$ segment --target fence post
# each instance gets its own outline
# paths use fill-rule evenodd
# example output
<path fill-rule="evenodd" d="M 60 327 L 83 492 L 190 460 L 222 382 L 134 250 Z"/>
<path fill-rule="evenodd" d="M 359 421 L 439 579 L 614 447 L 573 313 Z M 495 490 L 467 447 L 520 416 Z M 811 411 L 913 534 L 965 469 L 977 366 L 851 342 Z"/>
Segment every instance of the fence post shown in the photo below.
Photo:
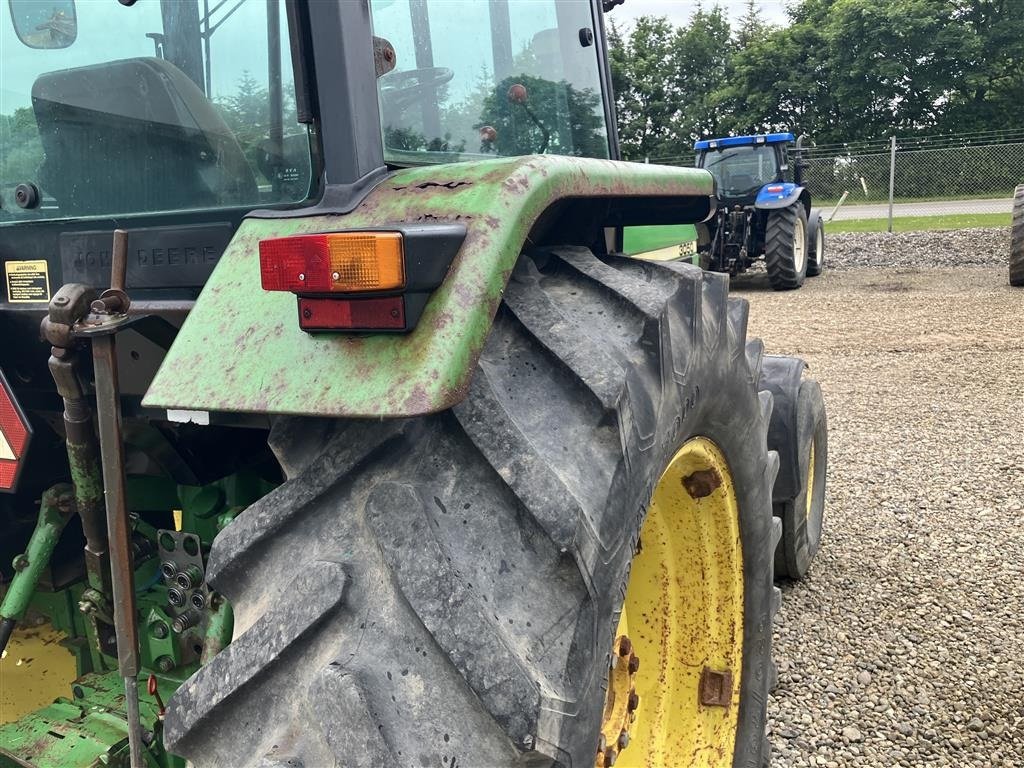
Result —
<path fill-rule="evenodd" d="M 890 163 L 889 192 L 888 219 L 888 232 L 892 234 L 893 228 L 893 213 L 894 191 L 896 152 L 896 137 L 892 135 L 891 140 Z"/>

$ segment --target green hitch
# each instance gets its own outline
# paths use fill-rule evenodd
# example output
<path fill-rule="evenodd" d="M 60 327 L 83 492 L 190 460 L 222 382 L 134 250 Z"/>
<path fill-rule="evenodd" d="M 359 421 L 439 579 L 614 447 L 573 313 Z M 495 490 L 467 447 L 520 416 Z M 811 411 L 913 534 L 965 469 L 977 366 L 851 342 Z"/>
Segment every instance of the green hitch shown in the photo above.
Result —
<path fill-rule="evenodd" d="M 227 600 L 219 595 L 214 595 L 211 600 L 212 609 L 210 613 L 200 660 L 201 665 L 205 665 L 231 642 L 233 630 L 233 610 Z"/>
<path fill-rule="evenodd" d="M 0 617 L 3 621 L 4 628 L 2 640 L 5 645 L 15 623 L 23 618 L 43 572 L 49 564 L 50 559 L 65 526 L 75 511 L 74 488 L 68 484 L 57 484 L 43 493 L 38 520 L 25 552 L 15 557 L 13 563 L 15 575 L 0 607 Z"/>

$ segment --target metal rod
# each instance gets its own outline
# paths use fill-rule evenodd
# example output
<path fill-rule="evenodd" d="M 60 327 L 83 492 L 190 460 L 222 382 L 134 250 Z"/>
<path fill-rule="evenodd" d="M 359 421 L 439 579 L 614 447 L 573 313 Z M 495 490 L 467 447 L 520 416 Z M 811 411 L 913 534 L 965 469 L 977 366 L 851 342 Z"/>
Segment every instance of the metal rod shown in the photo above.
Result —
<path fill-rule="evenodd" d="M 267 0 L 268 69 L 269 121 L 269 139 L 271 151 L 278 163 L 283 157 L 283 103 L 279 0 Z M 270 181 L 274 191 L 276 201 L 280 195 L 282 178 L 278 172 Z"/>
<path fill-rule="evenodd" d="M 893 211 L 894 191 L 895 171 L 896 153 L 897 145 L 895 136 L 891 136 L 890 163 L 889 192 L 888 215 L 888 232 L 893 232 Z"/>
<path fill-rule="evenodd" d="M 212 67 L 210 55 L 210 35 L 212 34 L 210 26 L 210 16 L 211 12 L 208 0 L 204 0 L 204 16 L 202 22 L 204 30 L 201 34 L 203 41 L 204 48 L 205 86 L 205 94 L 207 98 L 212 100 L 212 76 L 211 71 Z"/>
<path fill-rule="evenodd" d="M 115 229 L 113 236 L 113 244 L 111 268 L 111 288 L 124 291 L 126 282 L 127 256 L 128 233 L 122 229 Z"/>
<path fill-rule="evenodd" d="M 841 206 L 846 200 L 849 195 L 849 190 L 846 190 L 841 197 L 832 211 L 827 220 L 829 222 L 831 222 Z"/>
<path fill-rule="evenodd" d="M 131 768 L 143 768 L 141 726 L 139 715 L 137 678 L 139 667 L 133 558 L 131 548 L 131 529 L 128 516 L 124 467 L 124 452 L 121 430 L 121 416 L 115 336 L 111 334 L 92 337 L 97 407 L 111 567 L 114 622 L 117 640 L 118 666 L 125 685 Z"/>

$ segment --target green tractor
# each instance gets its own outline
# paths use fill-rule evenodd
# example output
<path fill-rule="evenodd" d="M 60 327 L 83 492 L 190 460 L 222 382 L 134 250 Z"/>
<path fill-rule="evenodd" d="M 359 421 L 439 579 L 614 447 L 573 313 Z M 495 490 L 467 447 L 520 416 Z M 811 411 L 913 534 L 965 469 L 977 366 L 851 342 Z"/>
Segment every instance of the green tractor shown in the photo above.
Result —
<path fill-rule="evenodd" d="M 820 542 L 827 448 L 822 394 L 798 359 L 767 356 L 746 334 L 747 302 L 728 296 L 727 277 L 677 262 L 649 262 L 620 255 L 627 228 L 701 223 L 715 214 L 713 176 L 702 170 L 619 162 L 601 2 L 378 0 L 207 0 L 93 2 L 11 0 L 0 8 L 0 249 L 5 283 L 0 296 L 0 493 L 3 677 L 0 766 L 461 766 L 767 766 L 766 699 L 774 682 L 770 629 L 781 598 L 773 578 L 803 576 Z M 60 631 L 74 668 L 47 699 L 27 706 L 28 642 L 44 620 Z"/>

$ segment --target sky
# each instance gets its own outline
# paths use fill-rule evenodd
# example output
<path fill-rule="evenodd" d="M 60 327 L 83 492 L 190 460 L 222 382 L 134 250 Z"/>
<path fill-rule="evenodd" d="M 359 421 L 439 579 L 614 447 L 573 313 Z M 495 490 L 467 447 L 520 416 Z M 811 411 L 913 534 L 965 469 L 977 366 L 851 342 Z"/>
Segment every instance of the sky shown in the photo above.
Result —
<path fill-rule="evenodd" d="M 625 0 L 624 4 L 616 7 L 606 18 L 622 27 L 631 26 L 636 18 L 647 15 L 658 16 L 666 16 L 676 26 L 684 24 L 699 4 L 709 8 L 716 4 L 722 6 L 728 14 L 730 21 L 738 21 L 745 13 L 747 4 L 746 0 L 685 0 Z M 786 23 L 785 0 L 756 0 L 766 22 L 781 25 Z"/>

